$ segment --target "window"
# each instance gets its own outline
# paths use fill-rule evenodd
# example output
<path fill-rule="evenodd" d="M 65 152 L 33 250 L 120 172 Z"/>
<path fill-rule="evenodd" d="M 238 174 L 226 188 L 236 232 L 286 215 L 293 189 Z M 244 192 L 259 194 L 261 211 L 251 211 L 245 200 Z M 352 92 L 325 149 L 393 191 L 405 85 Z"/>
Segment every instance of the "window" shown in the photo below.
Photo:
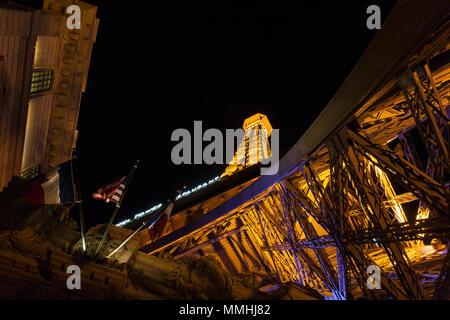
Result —
<path fill-rule="evenodd" d="M 46 91 L 51 89 L 53 74 L 52 70 L 35 70 L 37 71 L 33 71 L 32 78 L 31 89 L 31 93 L 36 93 Z"/>
<path fill-rule="evenodd" d="M 37 177 L 40 173 L 40 167 L 39 165 L 35 165 L 27 169 L 21 173 L 21 178 L 26 179 L 31 179 Z"/>

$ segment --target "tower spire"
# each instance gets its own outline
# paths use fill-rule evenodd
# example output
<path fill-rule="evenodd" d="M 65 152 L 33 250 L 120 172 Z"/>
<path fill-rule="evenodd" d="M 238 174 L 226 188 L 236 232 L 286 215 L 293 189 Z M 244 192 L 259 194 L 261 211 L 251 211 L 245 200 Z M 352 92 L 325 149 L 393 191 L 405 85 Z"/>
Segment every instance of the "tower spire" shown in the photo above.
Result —
<path fill-rule="evenodd" d="M 221 177 L 231 175 L 243 169 L 260 162 L 265 159 L 270 158 L 271 154 L 270 145 L 268 139 L 272 131 L 272 127 L 266 115 L 258 113 L 244 120 L 243 128 L 245 133 L 244 137 L 240 143 L 232 160 L 227 167 Z"/>

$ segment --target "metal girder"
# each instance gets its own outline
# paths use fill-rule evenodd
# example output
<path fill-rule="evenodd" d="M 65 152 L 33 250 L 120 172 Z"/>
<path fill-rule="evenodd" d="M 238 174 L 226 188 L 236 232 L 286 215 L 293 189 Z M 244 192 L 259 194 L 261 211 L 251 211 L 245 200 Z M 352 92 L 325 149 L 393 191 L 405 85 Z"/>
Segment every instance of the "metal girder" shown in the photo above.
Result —
<path fill-rule="evenodd" d="M 351 265 L 354 269 L 353 273 L 357 279 L 360 285 L 360 287 L 366 295 L 376 299 L 376 297 L 372 290 L 368 290 L 366 284 L 366 280 L 362 275 L 366 274 L 368 266 L 375 265 L 377 264 L 374 261 L 364 254 L 360 247 L 351 244 L 345 246 L 344 252 L 346 252 L 342 255 L 355 264 Z M 405 300 L 409 298 L 402 287 L 398 286 L 398 284 L 391 279 L 386 273 L 382 271 L 381 274 L 381 279 L 380 279 L 382 287 L 387 291 L 395 298 L 401 300 Z"/>
<path fill-rule="evenodd" d="M 370 155 L 377 160 L 377 165 L 393 179 L 398 183 L 415 194 L 420 199 L 427 203 L 427 206 L 440 210 L 444 214 L 448 214 L 448 195 L 445 186 L 434 179 L 405 159 L 395 154 L 385 146 L 377 145 L 371 142 L 370 140 L 351 130 L 348 130 L 348 138 L 353 144 L 357 145 L 360 150 L 361 155 L 372 161 L 368 155 Z"/>
<path fill-rule="evenodd" d="M 403 153 L 408 161 L 434 179 L 441 180 L 448 172 L 448 161 L 449 133 L 447 112 L 442 100 L 441 95 L 436 85 L 428 64 L 416 66 L 414 71 L 408 69 L 399 77 L 398 81 L 412 116 L 416 124 L 416 128 L 427 151 L 428 157 L 425 170 L 422 164 L 414 142 L 410 137 L 410 133 L 400 134 L 399 140 L 403 148 Z M 419 209 L 417 215 L 418 220 L 425 216 L 432 216 L 436 215 L 434 209 L 427 206 L 421 199 L 419 205 Z M 446 181 L 438 181 L 442 184 Z"/>
<path fill-rule="evenodd" d="M 443 104 L 439 93 L 427 64 L 415 66 L 414 70 L 408 69 L 399 77 L 399 83 L 417 127 L 420 136 L 427 150 L 433 166 L 439 177 L 443 177 L 443 171 L 448 172 L 449 166 L 448 141 L 448 119 L 446 110 Z"/>
<path fill-rule="evenodd" d="M 359 196 L 361 205 L 367 206 L 366 214 L 375 228 L 379 228 L 384 231 L 389 225 L 388 215 L 385 207 L 381 200 L 383 197 L 375 187 L 374 175 L 366 163 L 365 159 L 357 149 L 353 146 L 349 145 L 345 154 L 344 160 L 346 167 L 351 177 Z M 409 298 L 416 299 L 424 299 L 423 289 L 414 271 L 409 266 L 409 261 L 405 251 L 403 245 L 397 241 L 393 242 L 386 242 L 380 241 L 389 257 L 394 268 L 399 276 L 400 280 L 405 291 Z"/>
<path fill-rule="evenodd" d="M 312 224 L 308 221 L 308 212 L 303 209 L 299 204 L 299 200 L 288 190 L 294 187 L 285 179 L 279 186 L 280 197 L 284 198 L 286 202 L 286 205 L 292 213 L 294 218 L 299 224 L 307 240 L 318 238 L 317 232 Z M 336 273 L 328 257 L 327 253 L 323 250 L 324 246 L 310 246 L 314 253 L 326 276 L 325 283 L 332 292 L 339 292 L 338 282 Z M 291 243 L 292 248 L 299 249 L 308 249 L 296 246 L 294 243 Z M 287 184 L 291 186 L 288 189 Z"/>
<path fill-rule="evenodd" d="M 329 191 L 325 191 L 321 182 L 316 179 L 316 175 L 309 166 L 305 165 L 303 172 L 304 176 L 311 194 L 311 197 L 315 199 L 315 203 L 301 190 L 293 185 L 288 179 L 284 179 L 283 183 L 286 188 L 292 195 L 295 199 L 295 203 L 302 209 L 297 212 L 304 211 L 308 213 L 318 222 L 320 226 L 330 234 L 337 249 L 336 253 L 337 257 L 337 267 L 338 273 L 336 276 L 334 270 L 327 273 L 333 276 L 331 278 L 332 287 L 338 298 L 346 299 L 349 295 L 346 284 L 348 281 L 348 269 L 343 267 L 348 264 L 344 255 L 342 252 L 343 250 L 335 224 L 336 220 L 333 216 L 334 212 L 334 208 L 330 200 Z M 321 253 L 321 248 L 316 248 L 315 251 L 318 255 L 318 259 L 322 261 L 326 267 L 330 263 L 324 258 L 325 252 Z M 310 240 L 317 238 L 315 231 L 309 230 Z M 326 199 L 322 199 L 325 193 Z M 329 267 L 326 269 L 330 270 L 333 269 Z"/>
<path fill-rule="evenodd" d="M 398 204 L 402 204 L 407 203 L 418 200 L 418 199 L 413 193 L 409 192 L 402 194 L 395 197 L 388 200 L 384 200 L 383 202 L 386 208 L 391 208 L 397 206 Z M 356 206 L 346 211 L 346 215 L 352 215 L 363 214 L 362 209 L 358 206 Z"/>
<path fill-rule="evenodd" d="M 246 222 L 249 230 L 252 234 L 255 239 L 257 239 L 260 244 L 260 248 L 265 244 L 269 244 L 274 243 L 276 235 L 274 235 L 273 230 L 267 227 L 268 221 L 262 216 L 258 213 L 254 207 L 250 207 L 247 212 L 249 213 L 245 217 Z M 286 260 L 286 256 L 281 256 L 274 253 L 269 253 L 270 261 L 266 256 L 262 255 L 267 261 L 269 266 L 271 266 L 274 271 L 273 275 L 277 275 L 279 282 L 288 281 L 292 281 L 292 270 L 287 270 L 290 268 L 290 264 Z"/>
<path fill-rule="evenodd" d="M 181 253 L 188 251 L 192 253 L 192 249 L 196 247 L 200 247 L 207 243 L 211 238 L 220 239 L 224 238 L 228 234 L 230 235 L 239 231 L 245 228 L 241 219 L 241 215 L 238 214 L 226 219 L 222 221 L 221 225 L 215 225 L 205 228 L 194 234 L 189 237 L 182 238 L 177 242 L 166 248 L 166 251 L 171 253 L 173 255 L 178 257 L 178 255 L 183 256 L 185 255 Z"/>
<path fill-rule="evenodd" d="M 284 179 L 283 182 L 284 185 L 295 198 L 298 205 L 312 217 L 316 220 L 318 224 L 328 232 L 329 232 L 327 223 L 326 222 L 326 218 L 323 214 L 314 204 L 303 191 L 295 187 L 288 179 Z"/>
<path fill-rule="evenodd" d="M 404 242 L 416 240 L 430 240 L 434 238 L 445 238 L 450 236 L 450 221 L 446 218 L 437 217 L 418 221 L 413 227 L 407 222 L 392 225 L 385 229 L 374 229 L 374 228 L 355 230 L 342 235 L 346 240 L 347 243 L 356 244 L 368 244 L 376 242 L 393 242 L 400 241 Z M 318 237 L 312 239 L 300 241 L 293 244 L 294 248 L 303 249 L 311 249 L 318 248 L 335 247 L 335 243 L 333 237 L 329 235 Z M 292 245 L 290 242 L 262 249 L 279 250 L 291 250 Z"/>
<path fill-rule="evenodd" d="M 283 214 L 284 219 L 287 233 L 288 233 L 288 241 L 289 241 L 291 245 L 292 255 L 294 256 L 295 264 L 297 271 L 297 272 L 300 276 L 301 272 L 299 259 L 296 253 L 293 245 L 295 241 L 294 236 L 295 238 L 295 232 L 292 230 L 295 228 L 295 224 L 293 224 L 291 217 L 288 212 L 286 201 L 282 195 L 282 189 L 277 186 L 276 186 L 278 190 L 280 197 L 281 210 Z"/>
<path fill-rule="evenodd" d="M 323 270 L 305 250 L 295 250 L 292 249 L 287 252 L 275 251 L 269 250 L 270 258 L 278 262 L 277 265 L 284 268 L 289 273 L 304 285 L 312 285 L 318 289 L 322 289 L 316 279 L 316 274 L 326 286 L 327 278 Z M 277 206 L 267 206 L 265 202 L 269 200 L 276 201 L 271 195 L 252 206 L 258 217 L 258 225 L 253 224 L 251 228 L 260 230 L 261 238 L 264 238 L 265 247 L 270 247 L 275 246 L 279 243 L 283 243 L 288 241 L 292 241 L 286 229 L 286 224 L 275 221 L 274 216 L 282 217 L 280 203 L 279 201 Z M 272 210 L 277 210 L 277 212 L 272 212 Z M 294 270 L 298 274 L 293 274 Z M 287 219 L 291 220 L 292 216 Z"/>
<path fill-rule="evenodd" d="M 289 237 L 286 232 L 283 225 L 274 221 L 272 217 L 271 221 L 270 218 L 272 216 L 277 216 L 270 213 L 271 209 L 275 210 L 276 209 L 275 205 L 269 208 L 265 205 L 264 200 L 263 200 L 256 204 L 256 211 L 260 220 L 261 227 L 270 227 L 269 233 L 277 235 L 277 237 L 272 237 L 273 244 L 280 243 L 284 243 L 285 241 L 289 241 Z M 288 267 L 291 271 L 294 278 L 296 277 L 299 282 L 303 283 L 304 281 L 300 268 L 297 268 L 299 261 L 295 251 L 291 250 L 291 252 L 281 252 L 280 256 L 287 263 Z M 269 226 L 265 223 L 265 219 L 267 219 Z M 296 272 L 293 271 L 295 267 Z M 290 258 L 292 255 L 292 261 Z"/>
<path fill-rule="evenodd" d="M 230 236 L 242 231 L 246 227 L 239 227 L 224 234 L 214 238 L 212 240 L 206 241 L 202 243 L 192 247 L 184 251 L 174 254 L 174 258 L 177 259 L 196 251 L 212 244 L 226 238 L 230 237 Z"/>
<path fill-rule="evenodd" d="M 373 186 L 375 185 L 374 180 L 366 181 L 361 169 L 367 167 L 362 159 L 357 159 L 351 147 L 347 143 L 346 133 L 341 133 L 337 136 L 342 135 L 329 146 L 330 156 L 330 181 L 326 192 L 322 182 L 317 180 L 317 176 L 309 165 L 304 168 L 305 179 L 314 197 L 327 218 L 328 228 L 331 232 L 330 236 L 334 238 L 336 244 L 340 287 L 342 292 L 347 293 L 348 274 L 351 268 L 358 281 L 362 290 L 366 291 L 365 284 L 361 278 L 361 272 L 365 272 L 370 260 L 359 247 L 348 243 L 348 239 L 344 236 L 348 231 L 357 229 L 349 222 L 349 218 L 346 212 L 348 207 L 349 195 L 353 193 L 363 205 L 362 208 L 373 225 L 380 225 L 384 227 L 388 225 L 386 210 L 381 205 L 382 211 L 377 204 L 382 202 L 382 193 L 375 199 L 372 193 L 367 191 L 367 182 Z M 417 287 L 414 273 L 410 270 L 401 245 L 395 243 L 386 245 L 388 255 L 397 271 L 408 275 L 409 281 L 403 284 L 407 290 L 400 289 L 390 278 L 385 277 L 386 288 L 397 298 L 405 298 L 405 291 L 407 296 L 422 297 L 421 289 Z M 364 207 L 369 203 L 370 209 Z M 412 286 L 412 290 L 407 291 Z"/>
<path fill-rule="evenodd" d="M 434 238 L 446 238 L 450 236 L 450 219 L 439 217 L 437 218 L 431 218 L 417 221 L 414 225 L 409 224 L 409 222 L 394 224 L 384 229 L 370 228 L 347 233 L 345 236 L 348 241 L 354 243 L 373 243 L 375 238 L 377 242 L 382 242 L 386 243 L 399 241 L 404 242 L 416 240 L 430 240 Z"/>
<path fill-rule="evenodd" d="M 262 232 L 264 240 L 266 245 L 269 245 L 268 239 L 265 231 L 264 226 L 263 226 L 261 217 L 259 213 L 257 213 L 258 218 Z M 270 252 L 270 254 L 274 268 L 278 271 L 276 273 L 278 277 L 278 280 L 281 281 L 281 278 L 277 268 L 276 269 L 277 263 L 275 262 L 275 258 L 272 252 Z"/>
<path fill-rule="evenodd" d="M 362 206 L 367 206 L 365 211 L 368 218 L 375 228 L 379 228 L 384 231 L 388 228 L 389 224 L 388 215 L 385 207 L 381 200 L 384 196 L 377 190 L 373 170 L 371 170 L 361 152 L 353 145 L 349 145 L 345 153 L 344 162 L 354 184 L 354 187 L 358 193 L 359 200 Z M 396 241 L 392 242 L 386 242 L 380 241 L 390 259 L 392 264 L 398 275 L 405 291 L 409 298 L 420 299 L 424 298 L 422 287 L 414 271 L 409 266 L 409 261 L 402 244 Z"/>
<path fill-rule="evenodd" d="M 296 249 L 314 249 L 330 247 L 335 247 L 335 243 L 333 238 L 331 236 L 327 235 L 325 236 L 324 236 L 309 240 L 303 240 L 292 244 L 290 243 L 280 244 L 268 247 L 261 248 L 264 250 L 292 250 L 292 246 Z"/>
<path fill-rule="evenodd" d="M 329 160 L 330 174 L 328 186 L 325 188 L 322 181 L 318 180 L 318 176 L 307 162 L 304 167 L 304 171 L 305 179 L 311 192 L 317 203 L 321 203 L 322 210 L 330 234 L 333 238 L 336 246 L 336 258 L 339 293 L 344 299 L 350 296 L 349 285 L 350 281 L 349 278 L 351 268 L 355 273 L 356 269 L 352 264 L 344 243 L 342 234 L 346 229 L 350 228 L 349 223 L 350 221 L 345 218 L 345 213 L 349 207 L 348 203 L 350 193 L 347 187 L 347 192 L 344 196 L 344 190 L 345 180 L 341 179 L 341 173 L 340 166 L 337 165 L 339 161 L 340 157 L 339 153 L 333 152 L 329 152 Z M 367 294 L 365 285 L 360 276 L 356 276 L 359 282 L 363 292 Z"/>
<path fill-rule="evenodd" d="M 349 200 L 350 190 L 347 179 L 344 179 L 344 174 L 341 165 L 343 161 L 341 152 L 345 147 L 341 142 L 338 136 L 335 136 L 329 144 L 328 142 L 330 174 L 330 179 L 329 188 L 330 196 L 334 204 L 334 222 L 334 235 L 336 246 L 337 267 L 339 280 L 339 286 L 342 293 L 346 298 L 349 294 L 349 274 L 351 266 L 351 261 L 348 259 L 344 241 L 344 234 L 350 228 L 357 229 L 353 221 L 351 221 Z M 346 198 L 345 192 L 348 194 Z M 364 287 L 362 291 L 366 291 Z"/>
<path fill-rule="evenodd" d="M 445 259 L 439 276 L 436 284 L 435 289 L 433 296 L 433 299 L 437 299 L 441 300 L 450 298 L 449 292 L 450 282 L 450 251 L 447 249 L 447 254 Z M 450 245 L 450 240 L 448 244 L 447 242 L 448 248 Z"/>

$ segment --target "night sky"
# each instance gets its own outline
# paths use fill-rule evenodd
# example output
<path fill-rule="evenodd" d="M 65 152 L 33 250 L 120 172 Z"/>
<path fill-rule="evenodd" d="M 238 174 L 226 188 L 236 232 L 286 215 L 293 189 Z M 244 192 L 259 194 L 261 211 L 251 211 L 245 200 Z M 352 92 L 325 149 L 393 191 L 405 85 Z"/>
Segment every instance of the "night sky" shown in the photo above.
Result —
<path fill-rule="evenodd" d="M 87 1 L 98 7 L 99 29 L 92 55 L 86 91 L 83 95 L 78 125 L 79 133 L 78 143 L 80 175 L 85 215 L 88 226 L 107 222 L 115 206 L 91 198 L 91 193 L 103 184 L 126 174 L 138 157 L 142 161 L 124 201 L 116 222 L 124 219 L 167 199 L 169 194 L 185 185 L 190 188 L 221 174 L 226 165 L 173 165 L 170 158 L 171 150 L 176 143 L 170 140 L 172 131 L 183 127 L 193 132 L 193 120 L 203 120 L 203 130 L 214 128 L 222 130 L 241 127 L 244 119 L 258 112 L 266 114 L 273 127 L 280 129 L 280 151 L 283 155 L 301 136 L 322 110 L 347 76 L 377 32 L 366 28 L 366 8 L 372 4 L 380 5 L 383 23 L 395 1 L 294 1 L 285 3 L 278 1 L 211 1 L 203 2 L 181 1 Z M 39 1 L 33 1 L 33 7 L 39 7 Z"/>

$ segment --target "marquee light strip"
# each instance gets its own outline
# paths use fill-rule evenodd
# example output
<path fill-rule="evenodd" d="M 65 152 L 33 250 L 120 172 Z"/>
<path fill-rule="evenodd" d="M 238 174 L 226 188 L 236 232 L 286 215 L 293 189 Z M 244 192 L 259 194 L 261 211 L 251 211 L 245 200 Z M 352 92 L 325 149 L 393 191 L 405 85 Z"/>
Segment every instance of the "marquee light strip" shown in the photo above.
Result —
<path fill-rule="evenodd" d="M 133 218 L 130 218 L 122 221 L 116 224 L 115 225 L 115 226 L 120 227 L 122 227 L 130 223 L 150 214 L 161 208 L 163 204 L 162 203 L 158 203 L 158 204 L 146 210 L 136 214 Z M 177 196 L 175 200 L 179 200 L 179 199 L 187 197 L 193 193 L 199 190 L 203 189 L 212 184 L 220 180 L 221 180 L 219 176 L 216 176 L 216 177 L 208 181 L 178 195 Z"/>

